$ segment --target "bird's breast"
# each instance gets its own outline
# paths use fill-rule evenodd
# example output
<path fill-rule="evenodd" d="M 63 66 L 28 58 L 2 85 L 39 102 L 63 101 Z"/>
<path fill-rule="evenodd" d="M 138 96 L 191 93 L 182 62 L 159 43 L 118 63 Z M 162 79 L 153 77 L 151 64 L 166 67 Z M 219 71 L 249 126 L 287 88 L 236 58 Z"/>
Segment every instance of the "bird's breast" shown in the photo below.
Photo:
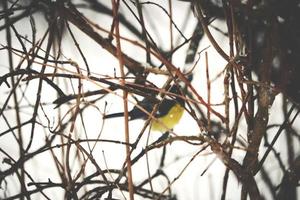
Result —
<path fill-rule="evenodd" d="M 163 116 L 156 119 L 157 120 L 152 120 L 151 130 L 163 132 L 165 132 L 168 130 L 172 129 L 180 120 L 183 114 L 184 110 L 184 108 L 179 104 L 177 104 L 171 108 L 167 114 Z"/>

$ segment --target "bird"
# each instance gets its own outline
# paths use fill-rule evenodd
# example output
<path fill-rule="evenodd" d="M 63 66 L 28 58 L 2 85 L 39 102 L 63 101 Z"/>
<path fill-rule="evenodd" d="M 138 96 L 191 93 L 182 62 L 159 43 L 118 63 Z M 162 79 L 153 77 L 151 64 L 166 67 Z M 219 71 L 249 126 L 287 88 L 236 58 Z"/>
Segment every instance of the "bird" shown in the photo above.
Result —
<path fill-rule="evenodd" d="M 173 129 L 175 125 L 179 122 L 184 112 L 185 100 L 181 96 L 181 91 L 178 85 L 174 84 L 170 88 L 169 92 L 175 95 L 166 95 L 163 99 L 158 105 L 157 111 L 153 115 L 155 119 L 151 119 L 151 131 L 158 131 L 164 133 L 169 131 Z M 139 119 L 146 120 L 149 118 L 149 114 L 153 111 L 154 107 L 157 103 L 152 101 L 148 98 L 144 98 L 144 99 L 138 102 L 138 106 L 134 106 L 133 109 L 128 112 L 129 120 L 134 120 Z M 124 112 L 115 113 L 109 114 L 103 116 L 103 119 L 113 118 L 120 117 L 124 116 Z M 143 110 L 147 111 L 148 113 L 144 112 Z"/>

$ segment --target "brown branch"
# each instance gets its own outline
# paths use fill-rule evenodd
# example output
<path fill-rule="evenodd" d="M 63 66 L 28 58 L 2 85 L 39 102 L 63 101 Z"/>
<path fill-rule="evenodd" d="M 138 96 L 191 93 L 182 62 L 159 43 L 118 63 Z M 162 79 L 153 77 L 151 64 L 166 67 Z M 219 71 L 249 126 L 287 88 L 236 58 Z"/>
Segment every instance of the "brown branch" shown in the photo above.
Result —
<path fill-rule="evenodd" d="M 113 14 L 115 22 L 116 41 L 117 45 L 117 57 L 119 61 L 119 64 L 121 76 L 121 85 L 125 87 L 125 78 L 124 63 L 124 59 L 122 53 L 121 45 L 120 41 L 119 20 L 118 15 L 119 9 L 119 5 L 120 1 L 118 0 L 112 0 Z M 126 158 L 127 168 L 128 184 L 128 188 L 130 200 L 134 200 L 134 189 L 133 184 L 132 169 L 131 167 L 132 165 L 130 157 L 131 157 L 130 147 L 126 145 Z M 128 107 L 128 102 L 127 100 L 128 96 L 128 92 L 124 90 L 123 91 L 123 96 L 124 116 L 124 122 L 125 126 L 124 129 L 125 135 L 125 139 L 126 143 L 130 143 L 129 140 L 130 137 L 129 132 L 129 125 L 128 118 L 129 120 Z"/>
<path fill-rule="evenodd" d="M 69 2 L 68 3 L 68 8 L 64 7 L 59 7 L 60 11 L 59 13 L 67 20 L 69 21 L 79 29 L 100 45 L 114 56 L 118 58 L 117 48 L 108 40 L 104 38 L 96 32 L 88 22 L 84 16 Z M 128 56 L 122 52 L 122 56 L 124 61 L 124 65 L 128 68 L 129 72 L 130 72 L 137 75 L 137 74 L 141 74 L 144 72 L 144 68 L 140 63 L 133 59 Z"/>

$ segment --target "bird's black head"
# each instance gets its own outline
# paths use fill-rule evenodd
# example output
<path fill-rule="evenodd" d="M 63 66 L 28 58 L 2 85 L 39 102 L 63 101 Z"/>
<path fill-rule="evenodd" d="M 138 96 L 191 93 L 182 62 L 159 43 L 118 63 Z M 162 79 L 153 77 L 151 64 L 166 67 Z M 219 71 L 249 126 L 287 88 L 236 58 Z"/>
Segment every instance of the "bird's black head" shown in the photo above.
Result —
<path fill-rule="evenodd" d="M 184 94 L 182 93 L 184 92 L 180 87 L 180 86 L 175 84 L 173 85 L 172 85 L 169 91 L 169 92 L 174 94 L 177 96 L 174 96 L 175 100 L 182 106 L 184 107 L 185 101 L 183 97 Z"/>

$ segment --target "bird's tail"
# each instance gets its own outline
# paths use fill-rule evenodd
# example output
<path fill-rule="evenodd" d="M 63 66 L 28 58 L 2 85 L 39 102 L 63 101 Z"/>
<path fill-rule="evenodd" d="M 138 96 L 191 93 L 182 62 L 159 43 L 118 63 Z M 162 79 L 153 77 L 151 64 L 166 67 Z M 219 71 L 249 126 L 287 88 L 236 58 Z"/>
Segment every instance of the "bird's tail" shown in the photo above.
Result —
<path fill-rule="evenodd" d="M 116 113 L 110 114 L 103 116 L 103 119 L 111 118 L 120 117 L 124 116 L 124 112 L 119 112 L 121 113 Z"/>

